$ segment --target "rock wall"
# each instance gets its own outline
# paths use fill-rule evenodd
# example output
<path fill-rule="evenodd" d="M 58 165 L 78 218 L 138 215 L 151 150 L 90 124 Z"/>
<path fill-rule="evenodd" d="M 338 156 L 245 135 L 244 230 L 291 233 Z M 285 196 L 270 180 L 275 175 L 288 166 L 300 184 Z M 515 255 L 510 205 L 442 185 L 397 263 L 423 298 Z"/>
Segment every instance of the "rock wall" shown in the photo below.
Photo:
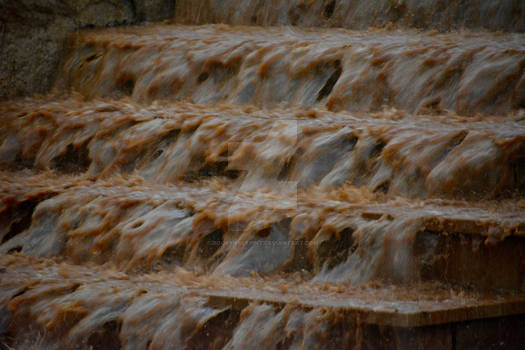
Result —
<path fill-rule="evenodd" d="M 112 26 L 126 24 L 133 24 L 146 21 L 157 21 L 172 17 L 175 9 L 175 0 L 103 0 L 99 1 L 79 0 L 28 0 L 20 1 L 0 0 L 0 98 L 12 98 L 17 96 L 49 92 L 65 49 L 65 43 L 70 33 L 83 28 Z"/>
<path fill-rule="evenodd" d="M 525 32 L 525 2 L 520 0 L 370 0 L 204 0 L 178 0 L 176 8 L 176 22 L 196 24 L 219 23 L 272 26 L 279 25 L 288 25 L 314 27 L 339 27 L 362 30 L 369 27 L 394 26 L 446 31 L 467 28 L 476 30 L 480 29 Z"/>

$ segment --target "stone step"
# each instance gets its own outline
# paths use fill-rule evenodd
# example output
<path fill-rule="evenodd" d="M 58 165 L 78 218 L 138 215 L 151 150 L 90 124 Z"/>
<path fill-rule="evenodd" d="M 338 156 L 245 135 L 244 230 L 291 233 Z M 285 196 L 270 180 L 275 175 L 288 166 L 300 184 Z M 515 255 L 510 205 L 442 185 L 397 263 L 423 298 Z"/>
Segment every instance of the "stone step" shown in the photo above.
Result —
<path fill-rule="evenodd" d="M 88 102 L 75 98 L 54 100 L 46 98 L 0 104 L 0 112 L 3 122 L 0 128 L 0 169 L 8 170 L 31 169 L 53 169 L 65 174 L 86 173 L 98 179 L 117 174 L 137 174 L 150 183 L 164 184 L 215 179 L 231 181 L 245 190 L 267 188 L 275 190 L 295 191 L 316 186 L 328 190 L 349 184 L 391 197 L 478 199 L 522 198 L 525 193 L 525 122 L 517 118 L 487 118 L 481 121 L 455 116 L 415 116 L 395 111 L 373 114 L 334 113 L 317 109 L 263 110 L 251 107 L 197 105 L 190 103 L 143 106 L 128 100 L 113 101 L 95 100 Z"/>
<path fill-rule="evenodd" d="M 356 285 L 373 281 L 387 281 L 401 285 L 423 281 L 435 281 L 485 290 L 524 291 L 525 283 L 522 273 L 522 258 L 525 253 L 525 210 L 520 202 L 483 202 L 384 200 L 352 187 L 326 192 L 317 190 L 299 191 L 294 194 L 268 191 L 244 191 L 231 185 L 214 182 L 179 185 L 151 185 L 138 178 L 117 178 L 94 182 L 86 177 L 59 177 L 55 174 L 24 175 L 19 173 L 3 173 L 0 178 L 2 223 L 0 253 L 9 254 L 16 252 L 35 257 L 60 257 L 77 264 L 112 262 L 123 271 L 138 273 L 145 271 L 169 271 L 180 265 L 197 272 L 217 275 L 246 276 L 254 272 L 274 276 L 281 274 L 301 274 L 303 279 L 318 282 L 343 282 Z"/>
<path fill-rule="evenodd" d="M 307 108 L 318 106 L 334 111 L 377 111 L 389 106 L 421 113 L 441 113 L 447 109 L 463 115 L 501 115 L 518 112 L 524 106 L 525 66 L 524 34 L 458 33 L 443 34 L 400 31 L 380 31 L 358 32 L 336 29 L 231 26 L 221 25 L 187 26 L 175 25 L 152 25 L 148 26 L 82 31 L 72 39 L 69 57 L 57 82 L 58 91 L 75 90 L 87 97 L 102 96 L 116 97 L 127 96 L 142 103 L 150 103 L 156 100 L 174 101 L 187 100 L 204 104 L 228 103 L 240 105 L 255 105 L 262 108 L 300 106 Z"/>
<path fill-rule="evenodd" d="M 19 256 L 0 256 L 0 307 L 3 311 L 0 336 L 4 344 L 18 348 L 38 347 L 63 348 L 70 344 L 83 348 L 102 346 L 106 348 L 165 348 L 175 346 L 179 348 L 217 348 L 240 349 L 257 344 L 259 348 L 272 349 L 285 345 L 310 347 L 323 344 L 323 348 L 350 349 L 376 347 L 401 348 L 426 345 L 426 348 L 453 349 L 504 345 L 507 349 L 519 348 L 524 335 L 508 328 L 524 326 L 525 300 L 524 296 L 480 293 L 427 284 L 399 287 L 377 284 L 354 287 L 337 284 L 326 285 L 306 284 L 291 280 L 251 277 L 239 279 L 194 275 L 180 268 L 172 272 L 133 276 L 116 271 L 110 267 L 76 266 L 44 259 L 35 259 Z"/>

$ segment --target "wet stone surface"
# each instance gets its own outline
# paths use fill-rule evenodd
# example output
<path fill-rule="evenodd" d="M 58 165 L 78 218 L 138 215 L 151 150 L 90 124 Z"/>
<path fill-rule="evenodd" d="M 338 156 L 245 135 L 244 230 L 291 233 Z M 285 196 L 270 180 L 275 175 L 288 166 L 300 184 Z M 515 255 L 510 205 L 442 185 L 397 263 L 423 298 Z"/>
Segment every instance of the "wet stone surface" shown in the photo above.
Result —
<path fill-rule="evenodd" d="M 67 32 L 69 39 L 56 57 L 55 76 L 34 69 L 36 78 L 47 76 L 38 91 L 50 94 L 0 102 L 0 349 L 475 349 L 522 348 L 525 308 L 525 101 L 523 9 L 518 1 L 491 2 L 391 1 L 273 1 L 215 0 L 162 2 L 102 1 L 77 11 L 85 20 L 61 27 L 69 1 L 58 1 L 50 12 L 46 0 L 20 18 L 12 15 L 28 4 L 8 5 L 0 18 L 9 17 L 7 43 L 13 43 L 12 26 L 31 14 L 36 22 L 30 33 L 50 26 L 58 31 L 52 44 L 62 42 L 61 30 L 96 21 L 96 27 L 114 18 L 119 23 L 171 17 L 170 9 L 176 9 L 172 23 Z M 26 83 L 23 70 L 0 83 L 16 81 L 11 96 Z M 13 72 L 26 61 L 21 60 L 6 71 Z M 54 24 L 36 21 L 55 17 Z M 42 55 L 37 44 L 33 61 Z"/>

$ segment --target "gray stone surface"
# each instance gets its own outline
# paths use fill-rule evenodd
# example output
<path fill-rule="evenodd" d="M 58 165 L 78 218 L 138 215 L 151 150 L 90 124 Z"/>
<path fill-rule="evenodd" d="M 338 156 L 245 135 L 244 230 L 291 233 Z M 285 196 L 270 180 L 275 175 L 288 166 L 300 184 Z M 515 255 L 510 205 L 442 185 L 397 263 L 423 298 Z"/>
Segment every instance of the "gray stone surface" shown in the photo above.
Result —
<path fill-rule="evenodd" d="M 173 17 L 175 6 L 175 0 L 102 0 L 95 1 L 88 0 L 0 0 L 0 99 L 4 99 L 41 93 L 45 93 L 50 91 L 66 46 L 67 39 L 72 32 L 85 28 L 133 24 L 145 21 L 157 21 Z"/>

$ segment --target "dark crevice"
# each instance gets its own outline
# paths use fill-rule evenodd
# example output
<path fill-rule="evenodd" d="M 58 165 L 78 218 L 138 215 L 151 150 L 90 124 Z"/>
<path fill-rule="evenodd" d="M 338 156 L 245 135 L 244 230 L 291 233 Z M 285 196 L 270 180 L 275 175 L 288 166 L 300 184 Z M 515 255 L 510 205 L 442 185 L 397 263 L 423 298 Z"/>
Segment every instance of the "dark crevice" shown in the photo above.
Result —
<path fill-rule="evenodd" d="M 94 29 L 97 27 L 93 24 L 89 23 L 79 27 L 80 30 L 93 29 Z"/>
<path fill-rule="evenodd" d="M 99 57 L 101 56 L 95 53 L 94 53 L 85 58 L 85 62 L 90 62 L 98 58 Z"/>
<path fill-rule="evenodd" d="M 370 153 L 370 158 L 374 158 L 378 157 L 381 153 L 386 144 L 383 140 L 378 140 L 378 141 L 374 146 L 374 147 Z"/>
<path fill-rule="evenodd" d="M 342 147 L 341 148 L 349 151 L 353 150 L 359 139 L 356 135 L 352 133 L 353 134 L 346 135 L 342 143 Z"/>
<path fill-rule="evenodd" d="M 201 241 L 198 248 L 198 253 L 201 258 L 207 259 L 213 256 L 222 245 L 223 241 L 223 230 L 216 230 L 211 233 L 205 236 Z"/>
<path fill-rule="evenodd" d="M 407 9 L 406 5 L 402 2 L 394 2 L 396 3 L 391 4 L 387 11 L 387 13 L 391 16 L 389 16 L 393 22 L 397 22 L 398 21 L 406 15 Z"/>
<path fill-rule="evenodd" d="M 31 226 L 32 218 L 33 213 L 36 207 L 39 203 L 48 199 L 54 196 L 54 192 L 53 194 L 49 194 L 33 199 L 22 202 L 8 209 L 7 218 L 7 222 L 11 222 L 8 232 L 2 238 L 0 244 L 4 243 L 26 230 Z M 11 250 L 15 251 L 19 251 L 22 249 L 16 249 L 19 247 L 16 247 Z"/>
<path fill-rule="evenodd" d="M 132 13 L 132 22 L 134 23 L 138 23 L 144 20 L 144 16 L 142 14 L 140 15 L 138 14 L 137 9 L 135 2 L 135 0 L 128 0 L 129 5 Z"/>
<path fill-rule="evenodd" d="M 30 289 L 27 287 L 25 287 L 23 288 L 11 297 L 11 301 L 12 300 L 22 295 L 28 291 Z"/>
<path fill-rule="evenodd" d="M 182 181 L 190 183 L 194 183 L 199 181 L 199 175 L 194 172 L 187 172 L 189 173 L 185 173 L 182 177 Z"/>
<path fill-rule="evenodd" d="M 200 84 L 207 80 L 209 78 L 209 74 L 208 72 L 204 72 L 200 74 L 197 79 L 197 83 Z"/>
<path fill-rule="evenodd" d="M 276 346 L 276 349 L 279 350 L 286 350 L 290 349 L 293 344 L 294 340 L 294 336 L 292 334 L 291 336 L 287 336 L 284 340 L 280 341 Z"/>
<path fill-rule="evenodd" d="M 35 160 L 35 155 L 36 154 L 32 153 L 29 158 L 24 158 L 20 153 L 16 156 L 13 169 L 16 170 L 21 170 L 26 169 L 33 168 Z"/>
<path fill-rule="evenodd" d="M 277 179 L 280 181 L 286 180 L 292 173 L 294 169 L 294 164 L 296 164 L 300 161 L 304 154 L 304 150 L 302 148 L 298 148 L 291 158 L 289 158 L 285 163 L 279 173 Z"/>
<path fill-rule="evenodd" d="M 12 223 L 9 231 L 2 239 L 1 244 L 2 244 L 8 241 L 12 238 L 24 231 L 28 228 L 30 227 L 31 219 L 31 214 L 28 214 L 30 215 L 20 218 L 20 220 Z"/>
<path fill-rule="evenodd" d="M 88 339 L 87 344 L 87 348 L 97 349 L 119 350 L 121 347 L 119 336 L 120 333 L 121 323 L 116 320 L 105 322 L 101 328 L 91 333 Z"/>
<path fill-rule="evenodd" d="M 141 220 L 136 222 L 132 225 L 133 230 L 134 229 L 138 228 L 144 224 L 144 221 Z"/>
<path fill-rule="evenodd" d="M 86 142 L 76 148 L 73 144 L 69 144 L 66 149 L 65 153 L 54 158 L 52 162 L 52 167 L 60 172 L 65 173 L 81 173 L 85 172 L 89 168 L 91 161 L 89 155 L 88 142 Z"/>
<path fill-rule="evenodd" d="M 122 86 L 122 90 L 126 95 L 130 96 L 134 93 L 133 92 L 135 86 L 135 82 L 133 79 L 129 79 L 124 82 Z"/>
<path fill-rule="evenodd" d="M 167 248 L 161 257 L 161 261 L 169 265 L 182 265 L 184 261 L 184 259 L 186 247 L 184 244 L 180 244 Z"/>
<path fill-rule="evenodd" d="M 269 227 L 262 229 L 256 232 L 256 236 L 261 238 L 265 238 L 269 236 L 270 235 L 272 231 L 270 227 Z"/>
<path fill-rule="evenodd" d="M 305 239 L 300 239 L 294 244 L 293 249 L 293 257 L 291 261 L 284 266 L 283 271 L 287 273 L 293 273 L 299 271 L 305 270 L 310 272 L 312 269 L 312 265 L 308 257 L 308 241 L 304 240 Z"/>
<path fill-rule="evenodd" d="M 440 97 L 437 97 L 433 98 L 425 99 L 422 103 L 420 108 L 418 108 L 418 113 L 440 113 L 441 111 L 440 105 L 442 101 Z"/>
<path fill-rule="evenodd" d="M 209 320 L 201 327 L 197 331 L 193 333 L 187 343 L 187 349 L 221 349 L 229 342 L 240 319 L 240 310 L 227 309 Z"/>
<path fill-rule="evenodd" d="M 79 283 L 75 283 L 71 288 L 69 288 L 68 294 L 71 294 L 77 291 L 77 290 L 83 285 Z"/>
<path fill-rule="evenodd" d="M 277 177 L 278 180 L 280 181 L 284 181 L 289 176 L 292 169 L 292 165 L 294 161 L 295 157 L 295 156 L 290 159 L 287 160 L 285 164 L 284 164 Z"/>
<path fill-rule="evenodd" d="M 164 152 L 164 150 L 163 149 L 159 149 L 155 151 L 152 156 L 152 160 L 155 160 L 159 158 Z"/>
<path fill-rule="evenodd" d="M 22 247 L 20 246 L 16 246 L 12 248 L 7 251 L 7 254 L 12 254 L 17 253 L 22 251 Z"/>
<path fill-rule="evenodd" d="M 387 181 L 384 181 L 380 184 L 375 187 L 373 191 L 375 193 L 380 193 L 387 194 L 390 186 L 390 180 L 385 180 Z"/>
<path fill-rule="evenodd" d="M 14 210 L 16 217 L 12 223 L 11 221 L 10 229 L 6 235 L 2 238 L 1 242 L 2 244 L 6 242 L 20 233 L 24 231 L 30 227 L 32 215 L 35 208 L 39 201 L 27 201 L 19 204 Z"/>
<path fill-rule="evenodd" d="M 522 195 L 525 191 L 525 158 L 520 158 L 511 163 L 513 179 L 514 181 L 514 188 L 518 193 L 518 195 Z"/>
<path fill-rule="evenodd" d="M 291 337 L 287 337 L 276 345 L 276 349 L 279 350 L 285 350 L 290 349 L 291 345 L 292 345 L 294 340 L 293 336 Z"/>
<path fill-rule="evenodd" d="M 198 177 L 215 177 L 219 176 L 224 177 L 231 179 L 237 179 L 241 174 L 241 170 L 231 169 L 227 169 L 229 163 L 225 160 L 221 160 L 223 161 L 219 161 L 212 163 L 208 163 L 203 166 L 198 172 Z M 190 176 L 191 179 L 191 173 Z"/>
<path fill-rule="evenodd" d="M 278 314 L 279 313 L 285 308 L 286 304 L 283 302 L 273 302 L 269 301 L 264 303 L 264 304 L 271 306 L 274 312 L 274 313 Z"/>
<path fill-rule="evenodd" d="M 335 70 L 326 82 L 319 92 L 316 100 L 317 102 L 321 101 L 325 97 L 329 96 L 341 75 L 342 71 L 341 62 L 338 60 L 334 62 Z"/>
<path fill-rule="evenodd" d="M 277 225 L 279 225 L 280 228 L 286 230 L 284 231 L 288 232 L 292 221 L 292 219 L 288 217 L 286 217 L 278 222 Z"/>
<path fill-rule="evenodd" d="M 326 19 L 330 19 L 333 15 L 335 8 L 335 0 L 332 0 L 325 6 L 324 11 L 324 15 Z"/>
<path fill-rule="evenodd" d="M 4 333 L 0 332 L 0 349 L 3 350 L 10 350 L 14 349 L 15 340 L 15 336 L 12 332 L 8 331 Z M 0 307 L 0 312 L 3 312 L 8 313 L 7 308 L 7 306 L 2 306 L 4 307 Z"/>
<path fill-rule="evenodd" d="M 457 337 L 456 324 L 453 323 L 451 326 L 451 348 L 452 350 L 456 350 L 457 348 Z"/>
<path fill-rule="evenodd" d="M 239 178 L 241 173 L 241 171 L 234 169 L 229 169 L 231 170 L 227 170 L 224 174 L 226 177 L 233 180 Z"/>
<path fill-rule="evenodd" d="M 296 8 L 292 6 L 292 7 L 289 8 L 288 12 L 288 16 L 289 22 L 292 26 L 296 26 L 298 23 L 300 18 L 300 14 L 296 11 Z"/>
<path fill-rule="evenodd" d="M 229 157 L 233 155 L 234 151 L 230 145 L 228 145 L 228 148 L 220 153 L 219 156 L 220 157 Z"/>
<path fill-rule="evenodd" d="M 213 177 L 219 175 L 217 170 L 216 172 L 216 169 L 215 164 L 206 164 L 205 166 L 198 170 L 198 177 Z"/>
<path fill-rule="evenodd" d="M 177 140 L 178 136 L 180 133 L 180 129 L 172 129 L 174 130 L 170 130 L 166 135 L 162 136 L 162 140 L 168 143 L 169 144 L 174 142 Z"/>
<path fill-rule="evenodd" d="M 128 75 L 124 75 L 117 79 L 116 88 L 123 94 L 129 96 L 131 96 L 135 87 L 135 79 L 132 77 Z"/>
<path fill-rule="evenodd" d="M 384 215 L 381 213 L 368 212 L 364 212 L 360 214 L 365 220 L 369 220 L 374 221 L 381 219 L 381 217 Z"/>
<path fill-rule="evenodd" d="M 334 233 L 331 239 L 320 244 L 318 251 L 320 266 L 327 265 L 330 269 L 346 261 L 353 245 L 354 241 L 352 236 L 354 231 L 352 228 L 346 228 L 340 232 L 339 231 L 338 237 Z"/>

